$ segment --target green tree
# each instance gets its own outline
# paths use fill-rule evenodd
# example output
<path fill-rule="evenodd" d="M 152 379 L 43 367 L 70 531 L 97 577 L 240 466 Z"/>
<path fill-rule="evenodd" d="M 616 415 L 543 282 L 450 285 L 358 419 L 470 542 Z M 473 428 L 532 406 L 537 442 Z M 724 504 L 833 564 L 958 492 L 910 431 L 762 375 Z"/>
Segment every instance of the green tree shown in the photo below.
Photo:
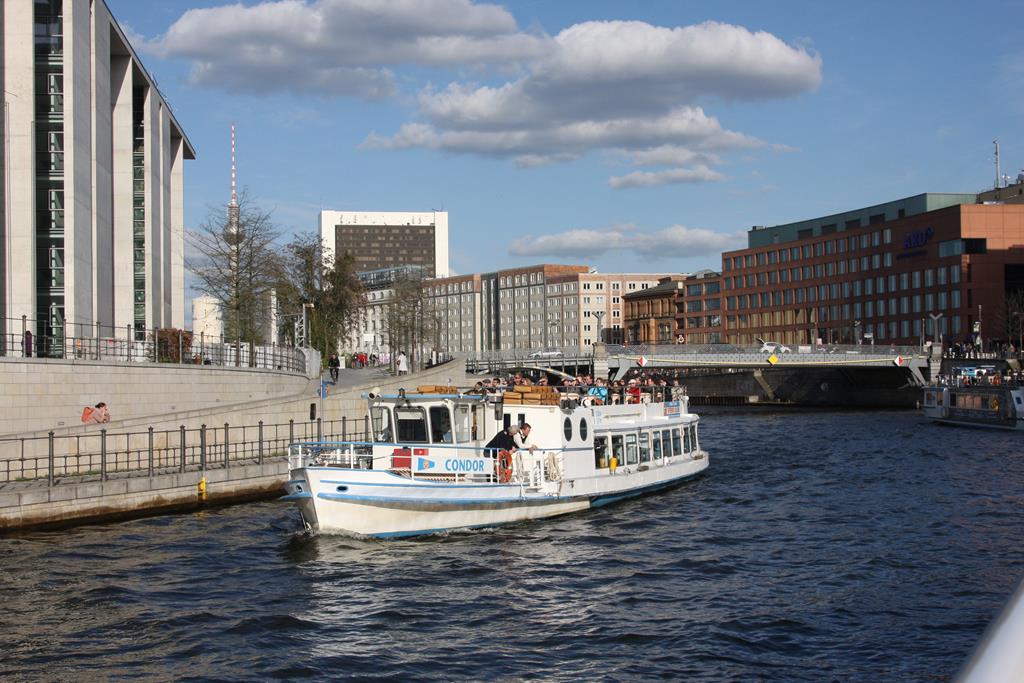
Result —
<path fill-rule="evenodd" d="M 299 233 L 286 246 L 278 273 L 278 297 L 282 310 L 289 314 L 300 315 L 303 304 L 312 303 L 314 307 L 309 311 L 310 337 L 308 343 L 322 352 L 325 357 L 335 349 L 348 330 L 356 325 L 365 302 L 365 290 L 356 274 L 353 256 L 346 254 L 336 259 L 324 251 L 319 236 L 314 233 Z"/>

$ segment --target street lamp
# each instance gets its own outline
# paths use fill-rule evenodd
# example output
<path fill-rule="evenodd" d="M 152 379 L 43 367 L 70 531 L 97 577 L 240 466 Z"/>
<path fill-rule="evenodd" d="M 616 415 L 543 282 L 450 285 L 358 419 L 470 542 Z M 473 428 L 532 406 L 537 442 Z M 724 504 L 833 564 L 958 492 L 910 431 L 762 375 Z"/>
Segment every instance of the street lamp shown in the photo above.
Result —
<path fill-rule="evenodd" d="M 1017 351 L 1019 355 L 1024 353 L 1024 315 L 1020 312 L 1014 312 L 1013 315 L 1018 321 L 1019 342 Z"/>
<path fill-rule="evenodd" d="M 597 342 L 599 343 L 603 342 L 603 330 L 602 321 L 606 311 L 600 310 L 593 312 L 593 316 L 597 317 Z"/>
<path fill-rule="evenodd" d="M 933 347 L 938 346 L 941 350 L 941 344 L 939 334 L 939 320 L 945 315 L 940 312 L 936 314 L 928 314 L 932 321 L 933 329 Z"/>

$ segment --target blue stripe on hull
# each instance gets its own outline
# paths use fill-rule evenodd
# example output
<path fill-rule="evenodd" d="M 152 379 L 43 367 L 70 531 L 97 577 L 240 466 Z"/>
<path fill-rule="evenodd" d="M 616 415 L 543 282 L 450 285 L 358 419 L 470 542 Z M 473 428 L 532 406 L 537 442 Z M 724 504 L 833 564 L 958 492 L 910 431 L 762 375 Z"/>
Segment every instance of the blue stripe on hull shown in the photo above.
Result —
<path fill-rule="evenodd" d="M 698 476 L 705 471 L 700 469 L 700 471 L 674 479 L 627 491 L 613 494 L 598 496 L 590 500 L 591 507 L 596 508 L 624 500 L 663 490 L 677 485 L 688 479 Z"/>
<path fill-rule="evenodd" d="M 619 493 L 591 498 L 589 502 L 591 508 L 596 508 L 624 500 L 664 490 L 678 485 L 689 479 L 702 475 L 705 469 L 691 474 L 679 477 L 668 481 L 650 485 Z M 391 539 L 485 528 L 495 528 L 534 520 L 515 520 L 511 521 L 458 527 L 429 529 L 373 534 L 367 535 L 372 538 Z M 550 503 L 552 499 L 540 499 L 533 501 L 518 498 L 517 503 Z M 560 500 L 578 500 L 583 497 L 575 497 Z M 324 498 L 324 493 L 319 495 Z"/>

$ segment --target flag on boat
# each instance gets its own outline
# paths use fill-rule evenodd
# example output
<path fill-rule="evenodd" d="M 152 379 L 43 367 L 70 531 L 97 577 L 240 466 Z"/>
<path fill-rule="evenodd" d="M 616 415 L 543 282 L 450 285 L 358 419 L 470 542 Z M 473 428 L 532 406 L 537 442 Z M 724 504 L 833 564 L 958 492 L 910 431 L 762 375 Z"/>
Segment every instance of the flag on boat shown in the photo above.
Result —
<path fill-rule="evenodd" d="M 640 367 L 645 367 L 648 361 L 647 360 L 644 356 L 640 356 L 637 362 Z"/>

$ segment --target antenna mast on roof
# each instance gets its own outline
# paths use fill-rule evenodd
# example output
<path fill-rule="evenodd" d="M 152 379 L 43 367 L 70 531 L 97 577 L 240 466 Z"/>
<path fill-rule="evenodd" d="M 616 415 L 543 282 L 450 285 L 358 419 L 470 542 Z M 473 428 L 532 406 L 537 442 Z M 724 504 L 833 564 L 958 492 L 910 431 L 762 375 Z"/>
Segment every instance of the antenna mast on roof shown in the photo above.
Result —
<path fill-rule="evenodd" d="M 993 140 L 995 151 L 995 184 L 994 189 L 999 189 L 1001 185 L 1000 159 L 999 152 L 999 145 L 998 140 Z"/>

